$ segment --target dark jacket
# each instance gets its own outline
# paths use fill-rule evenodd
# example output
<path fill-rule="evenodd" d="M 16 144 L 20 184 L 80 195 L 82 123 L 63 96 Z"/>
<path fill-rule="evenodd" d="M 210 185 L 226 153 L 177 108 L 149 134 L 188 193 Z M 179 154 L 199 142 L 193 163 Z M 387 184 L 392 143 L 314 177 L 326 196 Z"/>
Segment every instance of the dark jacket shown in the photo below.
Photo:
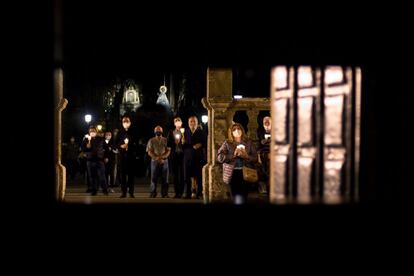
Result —
<path fill-rule="evenodd" d="M 104 144 L 104 158 L 108 158 L 109 162 L 113 162 L 115 158 L 115 155 L 114 151 L 116 148 L 114 144 L 114 142 L 112 138 L 108 141 L 108 143 L 107 144 L 105 139 Z"/>
<path fill-rule="evenodd" d="M 88 141 L 89 140 L 85 138 L 82 143 L 81 148 L 82 150 L 85 154 L 87 160 L 90 161 L 103 161 L 105 152 L 104 147 L 104 138 L 97 136 L 91 139 L 91 148 L 87 148 Z"/>
<path fill-rule="evenodd" d="M 63 151 L 64 160 L 77 160 L 80 152 L 80 148 L 78 144 L 76 143 L 70 143 L 70 142 L 64 146 Z"/>
<path fill-rule="evenodd" d="M 194 133 L 191 133 L 190 129 L 186 127 L 184 134 L 184 140 L 185 138 L 183 145 L 184 154 L 188 156 L 191 155 L 198 161 L 205 162 L 206 160 L 206 155 L 207 137 L 204 131 L 199 128 L 196 129 Z M 202 143 L 202 147 L 196 150 L 194 150 L 193 146 L 198 143 Z"/>
<path fill-rule="evenodd" d="M 235 165 L 236 159 L 237 158 L 233 158 L 234 154 L 234 152 L 236 149 L 236 143 L 225 140 L 223 144 L 221 146 L 218 151 L 217 157 L 217 161 L 221 163 L 228 163 L 234 165 Z M 255 147 L 251 140 L 246 140 L 248 141 L 242 141 L 241 144 L 243 144 L 247 153 L 249 157 L 248 158 L 243 160 L 244 164 L 243 165 L 250 167 L 255 167 L 258 158 L 257 156 L 257 152 Z"/>
<path fill-rule="evenodd" d="M 183 154 L 183 146 L 180 141 L 180 143 L 178 144 L 176 144 L 175 139 L 176 141 L 174 133 L 175 129 L 169 131 L 167 138 L 168 144 L 168 148 L 169 146 L 171 150 L 170 157 L 172 157 Z M 181 135 L 181 132 L 180 133 Z"/>
<path fill-rule="evenodd" d="M 257 131 L 257 135 L 259 139 L 259 146 L 258 150 L 260 151 L 264 151 L 269 152 L 270 150 L 270 139 L 265 139 L 265 134 L 270 134 L 270 132 L 268 133 L 266 133 L 266 130 L 262 127 L 260 127 Z"/>
<path fill-rule="evenodd" d="M 118 149 L 122 158 L 133 159 L 135 159 L 137 146 L 137 142 L 136 138 L 131 131 L 132 130 L 125 131 L 127 130 L 123 129 L 118 133 L 116 144 L 116 146 Z M 121 145 L 125 145 L 124 141 L 127 137 L 128 139 L 128 149 L 121 148 Z"/>

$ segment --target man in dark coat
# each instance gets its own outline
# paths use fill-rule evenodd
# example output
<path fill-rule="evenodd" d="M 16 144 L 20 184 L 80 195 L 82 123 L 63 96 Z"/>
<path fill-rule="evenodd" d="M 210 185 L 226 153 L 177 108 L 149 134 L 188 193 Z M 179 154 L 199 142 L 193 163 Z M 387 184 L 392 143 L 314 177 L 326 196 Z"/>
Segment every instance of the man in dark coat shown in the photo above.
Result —
<path fill-rule="evenodd" d="M 122 127 L 118 135 L 117 140 L 117 147 L 120 153 L 120 159 L 121 181 L 121 187 L 122 193 L 121 198 L 125 198 L 127 193 L 129 193 L 130 197 L 134 199 L 134 182 L 135 172 L 134 168 L 136 153 L 137 142 L 135 137 L 131 130 L 131 118 L 127 115 L 122 116 Z"/>
<path fill-rule="evenodd" d="M 185 194 L 184 198 L 202 198 L 203 194 L 202 189 L 202 168 L 206 162 L 206 147 L 207 137 L 205 133 L 198 125 L 198 120 L 196 116 L 193 116 L 188 119 L 189 128 L 186 129 L 184 133 L 183 149 L 184 155 L 183 159 L 184 165 L 184 180 L 185 186 L 184 190 Z"/>

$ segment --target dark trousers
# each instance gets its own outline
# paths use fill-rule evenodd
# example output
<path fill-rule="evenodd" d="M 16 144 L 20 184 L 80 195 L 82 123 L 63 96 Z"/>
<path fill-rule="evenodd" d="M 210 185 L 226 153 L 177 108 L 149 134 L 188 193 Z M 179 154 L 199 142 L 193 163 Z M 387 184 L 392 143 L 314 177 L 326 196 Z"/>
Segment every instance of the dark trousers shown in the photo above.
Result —
<path fill-rule="evenodd" d="M 198 157 L 197 159 L 194 153 L 187 151 L 189 152 L 185 152 L 184 157 L 183 163 L 184 175 L 184 193 L 185 193 L 187 197 L 191 196 L 192 190 L 191 191 L 192 186 L 191 179 L 193 177 L 196 179 L 197 183 L 197 196 L 201 197 L 202 195 L 202 164 Z"/>
<path fill-rule="evenodd" d="M 124 194 L 125 195 L 128 191 L 130 194 L 134 194 L 134 179 L 135 175 L 134 174 L 134 166 L 133 162 L 135 162 L 131 159 L 123 158 L 121 158 L 120 171 L 121 169 L 121 186 L 122 194 Z"/>
<path fill-rule="evenodd" d="M 105 163 L 105 175 L 107 183 L 107 184 L 109 187 L 113 187 L 115 183 L 115 171 L 114 162 L 112 161 L 108 161 L 108 163 Z"/>
<path fill-rule="evenodd" d="M 182 195 L 184 191 L 184 179 L 183 160 L 183 156 L 184 155 L 180 154 L 178 155 L 174 155 L 174 156 L 171 160 L 171 165 L 173 177 L 175 194 L 178 196 L 182 196 Z"/>
<path fill-rule="evenodd" d="M 245 201 L 247 200 L 248 190 L 248 184 L 244 181 L 243 177 L 243 173 L 241 169 L 234 169 L 233 172 L 232 177 L 230 182 L 230 186 L 231 194 L 234 200 L 235 195 L 239 195 L 243 197 Z"/>
<path fill-rule="evenodd" d="M 76 159 L 72 160 L 68 160 L 66 165 L 67 169 L 67 174 L 70 178 L 70 180 L 74 180 L 78 171 L 78 163 Z"/>
<path fill-rule="evenodd" d="M 157 160 L 152 160 L 151 163 L 151 182 L 150 191 L 153 195 L 157 193 L 157 187 L 158 179 L 161 178 L 162 180 L 161 188 L 161 192 L 162 196 L 167 196 L 168 194 L 168 163 L 167 159 L 163 164 L 159 164 Z"/>
<path fill-rule="evenodd" d="M 91 192 L 95 192 L 98 191 L 99 187 L 100 185 L 101 187 L 103 192 L 107 192 L 107 185 L 105 177 L 105 169 L 103 161 L 87 161 L 87 169 L 89 180 Z M 99 182 L 99 186 L 98 185 Z"/>

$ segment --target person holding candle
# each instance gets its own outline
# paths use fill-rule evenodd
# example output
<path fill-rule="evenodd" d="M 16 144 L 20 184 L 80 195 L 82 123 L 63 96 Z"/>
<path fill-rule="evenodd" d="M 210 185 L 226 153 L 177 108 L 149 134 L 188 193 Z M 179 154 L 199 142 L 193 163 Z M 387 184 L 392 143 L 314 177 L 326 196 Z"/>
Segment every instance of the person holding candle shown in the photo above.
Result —
<path fill-rule="evenodd" d="M 217 154 L 217 161 L 220 163 L 224 163 L 228 164 L 230 172 L 223 170 L 223 173 L 228 173 L 230 179 L 228 185 L 229 185 L 233 202 L 238 205 L 246 202 L 248 194 L 248 183 L 244 180 L 243 173 L 243 166 L 254 167 L 257 160 L 257 153 L 253 142 L 247 137 L 241 124 L 235 123 L 228 128 L 228 139 L 226 139 L 220 147 Z"/>
<path fill-rule="evenodd" d="M 169 161 L 170 159 L 170 166 L 173 177 L 174 185 L 174 191 L 175 193 L 174 198 L 181 198 L 183 194 L 184 188 L 183 153 L 183 148 L 182 148 L 184 128 L 182 128 L 182 121 L 180 117 L 174 117 L 174 124 L 175 128 L 169 132 L 168 137 L 168 145 L 171 150 Z"/>
<path fill-rule="evenodd" d="M 95 127 L 89 127 L 89 134 L 85 136 L 85 138 L 82 143 L 81 149 L 85 153 L 87 161 L 87 170 L 89 179 L 91 195 L 96 195 L 98 190 L 98 182 L 101 187 L 104 194 L 107 195 L 108 193 L 107 189 L 107 185 L 105 177 L 104 154 L 104 139 L 97 135 L 97 131 Z"/>
<path fill-rule="evenodd" d="M 115 171 L 114 167 L 115 157 L 114 147 L 113 143 L 112 134 L 110 131 L 106 131 L 104 135 L 105 135 L 105 142 L 104 146 L 105 152 L 104 158 L 105 168 L 105 174 L 107 183 L 109 188 L 109 192 L 113 193 L 114 192 L 113 187 L 114 187 L 115 175 Z"/>
<path fill-rule="evenodd" d="M 136 144 L 136 140 L 131 130 L 131 119 L 128 115 L 124 115 L 121 120 L 122 122 L 122 127 L 118 134 L 117 141 L 117 145 L 120 155 L 121 184 L 121 189 L 122 191 L 121 198 L 125 198 L 127 193 L 129 193 L 130 197 L 134 199 L 134 176 L 135 178 L 134 170 L 135 156 Z"/>

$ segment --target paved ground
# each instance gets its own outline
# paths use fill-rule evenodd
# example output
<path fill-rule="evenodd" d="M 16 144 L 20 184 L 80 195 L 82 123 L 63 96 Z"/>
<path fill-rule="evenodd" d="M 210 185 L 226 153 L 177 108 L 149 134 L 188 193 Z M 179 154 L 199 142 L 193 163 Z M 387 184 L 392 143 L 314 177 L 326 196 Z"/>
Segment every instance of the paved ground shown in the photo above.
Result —
<path fill-rule="evenodd" d="M 104 195 L 100 190 L 96 196 L 92 196 L 88 193 L 86 193 L 86 185 L 80 176 L 73 181 L 68 181 L 67 186 L 65 200 L 66 203 L 83 204 L 109 204 L 113 203 L 118 204 L 134 203 L 153 204 L 202 204 L 205 202 L 201 199 L 173 199 L 174 193 L 173 185 L 170 185 L 169 190 L 169 198 L 163 198 L 159 195 L 155 198 L 149 198 L 149 188 L 150 182 L 149 178 L 144 177 L 135 179 L 135 198 L 120 198 L 121 192 L 120 187 L 114 187 L 114 193 L 109 193 L 109 195 Z M 267 197 L 259 194 L 253 191 L 249 195 L 249 202 L 267 203 Z M 158 189 L 160 189 L 159 185 Z"/>

